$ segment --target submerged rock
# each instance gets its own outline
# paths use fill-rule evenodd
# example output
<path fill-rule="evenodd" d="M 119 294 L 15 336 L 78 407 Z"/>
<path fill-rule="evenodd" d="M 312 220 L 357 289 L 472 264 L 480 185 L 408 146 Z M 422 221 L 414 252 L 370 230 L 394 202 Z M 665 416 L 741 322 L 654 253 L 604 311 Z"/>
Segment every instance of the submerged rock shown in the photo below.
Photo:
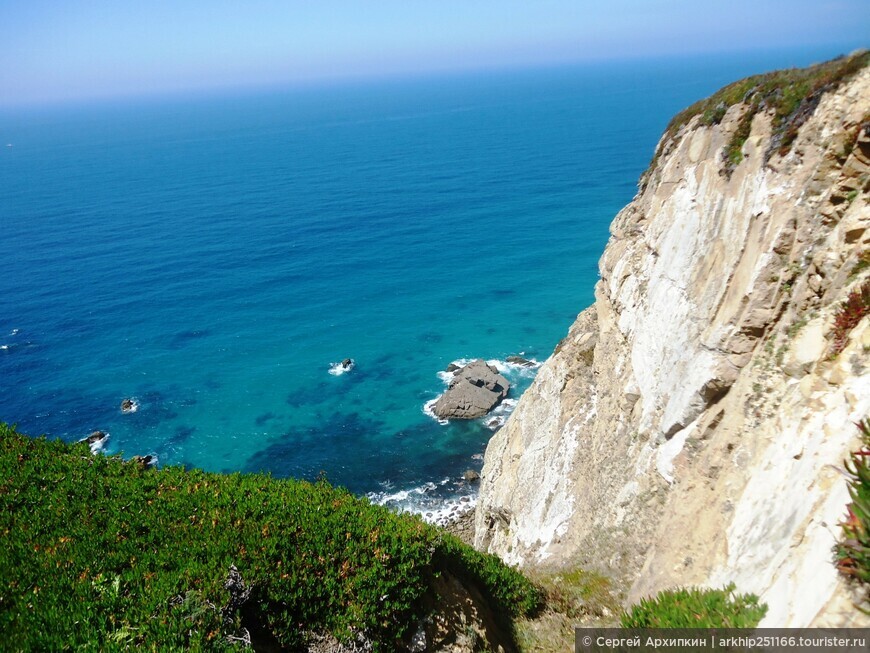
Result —
<path fill-rule="evenodd" d="M 432 409 L 434 414 L 440 419 L 474 419 L 485 415 L 498 405 L 507 395 L 511 384 L 499 372 L 480 358 L 459 369 L 456 370 L 447 390 L 435 403 Z"/>

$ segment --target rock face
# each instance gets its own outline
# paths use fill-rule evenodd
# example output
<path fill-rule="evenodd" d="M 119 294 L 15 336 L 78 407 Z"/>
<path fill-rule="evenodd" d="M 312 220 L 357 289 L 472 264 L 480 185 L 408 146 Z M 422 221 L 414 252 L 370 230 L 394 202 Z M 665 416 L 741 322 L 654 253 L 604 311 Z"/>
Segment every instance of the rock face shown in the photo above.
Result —
<path fill-rule="evenodd" d="M 506 397 L 510 387 L 509 382 L 494 368 L 480 358 L 455 371 L 447 390 L 435 403 L 432 410 L 439 419 L 474 419 L 485 415 L 494 408 Z"/>
<path fill-rule="evenodd" d="M 854 422 L 870 414 L 870 317 L 865 316 L 848 334 L 844 350 L 833 359 L 829 356 L 835 314 L 847 295 L 870 279 L 870 270 L 858 264 L 870 244 L 870 128 L 870 69 L 865 68 L 840 88 L 824 95 L 783 156 L 772 147 L 772 113 L 755 114 L 739 163 L 729 175 L 722 160 L 747 106 L 731 105 L 720 124 L 703 125 L 696 116 L 678 133 L 661 141 L 655 163 L 636 198 L 616 216 L 600 267 L 595 303 L 580 315 L 486 451 L 476 516 L 475 546 L 522 565 L 582 566 L 615 576 L 627 584 L 631 601 L 671 586 L 736 584 L 739 591 L 757 593 L 770 607 L 764 626 L 867 625 L 867 617 L 854 609 L 831 561 L 831 548 L 849 500 L 845 481 L 837 469 L 858 441 Z"/>

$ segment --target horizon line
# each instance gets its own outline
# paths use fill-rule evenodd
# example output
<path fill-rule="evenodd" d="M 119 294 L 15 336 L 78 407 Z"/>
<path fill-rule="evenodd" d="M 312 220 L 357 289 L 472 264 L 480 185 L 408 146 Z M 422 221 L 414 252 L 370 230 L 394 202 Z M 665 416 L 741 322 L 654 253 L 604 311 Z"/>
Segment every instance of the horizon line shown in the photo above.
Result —
<path fill-rule="evenodd" d="M 437 66 L 413 69 L 399 69 L 384 71 L 349 72 L 314 76 L 252 81 L 236 80 L 195 85 L 181 84 L 141 90 L 127 90 L 43 96 L 7 101 L 0 99 L 0 110 L 45 109 L 80 106 L 116 102 L 228 97 L 238 92 L 275 92 L 323 88 L 332 88 L 382 82 L 422 80 L 447 76 L 471 76 L 488 73 L 503 73 L 614 64 L 645 63 L 653 64 L 692 58 L 705 59 L 720 56 L 749 56 L 765 54 L 806 54 L 827 50 L 837 50 L 836 54 L 824 54 L 819 60 L 801 65 L 811 65 L 864 50 L 867 46 L 849 47 L 842 44 L 829 43 L 733 49 L 698 50 L 675 52 L 660 52 L 648 54 L 620 53 L 613 55 L 594 55 L 575 58 L 529 61 L 509 61 L 466 66 Z M 760 69 L 758 73 L 768 72 Z"/>

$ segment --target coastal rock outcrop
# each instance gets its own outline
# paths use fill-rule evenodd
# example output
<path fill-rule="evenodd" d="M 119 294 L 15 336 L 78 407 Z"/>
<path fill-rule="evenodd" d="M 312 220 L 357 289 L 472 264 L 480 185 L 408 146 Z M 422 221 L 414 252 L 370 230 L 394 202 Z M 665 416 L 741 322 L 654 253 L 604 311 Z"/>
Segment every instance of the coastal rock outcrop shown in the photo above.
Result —
<path fill-rule="evenodd" d="M 87 443 L 92 453 L 96 454 L 103 449 L 107 442 L 109 437 L 109 433 L 100 430 L 96 430 L 82 440 Z"/>
<path fill-rule="evenodd" d="M 433 405 L 432 411 L 440 419 L 474 419 L 485 415 L 494 408 L 507 396 L 510 386 L 506 378 L 500 374 L 497 369 L 481 359 L 477 359 L 454 371 L 447 390 Z"/>
<path fill-rule="evenodd" d="M 870 246 L 870 69 L 864 63 L 841 86 L 831 84 L 794 113 L 801 115 L 784 134 L 773 107 L 741 101 L 699 113 L 668 129 L 636 197 L 614 219 L 592 306 L 582 312 L 486 450 L 476 515 L 475 545 L 515 564 L 585 567 L 618 578 L 628 589 L 630 602 L 672 586 L 721 586 L 733 580 L 740 591 L 757 593 L 769 607 L 764 627 L 867 625 L 867 617 L 851 607 L 830 553 L 850 496 L 839 468 L 858 441 L 854 423 L 870 414 L 870 316 L 864 316 L 841 338 L 843 350 L 833 357 L 834 323 L 847 297 L 870 280 L 867 251 Z"/>
<path fill-rule="evenodd" d="M 481 475 L 477 471 L 469 469 L 463 473 L 463 479 L 467 482 L 471 483 L 479 481 Z"/>

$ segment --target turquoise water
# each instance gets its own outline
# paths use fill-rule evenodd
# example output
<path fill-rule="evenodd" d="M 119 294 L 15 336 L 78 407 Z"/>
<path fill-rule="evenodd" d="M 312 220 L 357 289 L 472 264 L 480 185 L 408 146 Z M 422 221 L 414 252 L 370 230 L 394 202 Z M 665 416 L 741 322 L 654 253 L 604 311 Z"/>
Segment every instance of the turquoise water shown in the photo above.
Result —
<path fill-rule="evenodd" d="M 0 256 L 0 420 L 16 423 L 25 432 L 78 440 L 97 428 L 110 432 L 107 453 L 156 454 L 161 464 L 181 464 L 219 471 L 269 471 L 278 476 L 315 477 L 322 471 L 333 482 L 389 503 L 431 512 L 474 492 L 458 479 L 467 468 L 478 468 L 491 431 L 481 422 L 438 424 L 422 408 L 445 387 L 437 374 L 455 359 L 480 357 L 501 361 L 513 353 L 544 360 L 592 295 L 611 218 L 630 198 L 670 115 L 736 77 L 779 65 L 812 61 L 767 57 L 622 64 L 443 77 L 220 96 L 9 110 L 0 113 L 0 158 Z M 534 373 L 506 367 L 515 400 Z M 329 374 L 330 364 L 347 357 L 356 359 L 356 369 L 339 377 Z M 137 399 L 138 411 L 123 415 L 118 407 L 125 396 Z"/>

